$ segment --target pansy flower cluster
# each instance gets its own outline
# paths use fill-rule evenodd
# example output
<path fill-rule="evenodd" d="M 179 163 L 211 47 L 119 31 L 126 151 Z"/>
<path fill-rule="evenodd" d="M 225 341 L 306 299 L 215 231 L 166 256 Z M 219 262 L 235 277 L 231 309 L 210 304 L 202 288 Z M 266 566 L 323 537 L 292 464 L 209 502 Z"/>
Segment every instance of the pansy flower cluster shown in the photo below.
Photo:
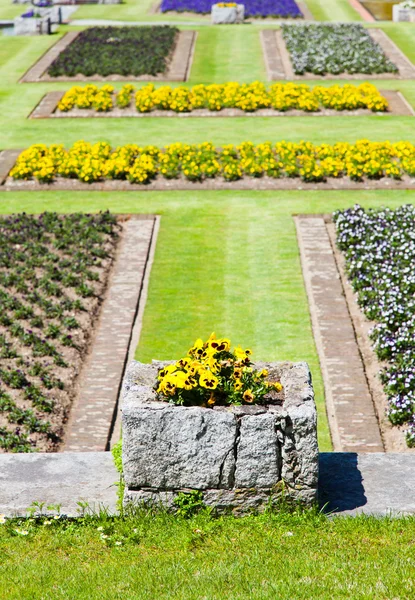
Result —
<path fill-rule="evenodd" d="M 256 17 L 303 18 L 302 13 L 295 0 L 245 0 L 243 3 L 245 7 L 245 17 Z M 192 12 L 202 14 L 207 14 L 211 12 L 212 5 L 216 4 L 215 0 L 162 0 L 160 7 L 162 13 L 171 11 L 180 12 Z M 235 6 L 237 3 L 219 3 L 223 6 Z"/>
<path fill-rule="evenodd" d="M 87 346 L 93 316 L 96 312 L 110 262 L 114 254 L 118 228 L 115 217 L 108 212 L 95 215 L 74 214 L 63 216 L 53 213 L 44 213 L 37 217 L 23 213 L 0 218 L 0 451 L 13 452 L 29 452 L 36 448 L 44 451 L 57 449 L 73 393 L 72 385 Z"/>
<path fill-rule="evenodd" d="M 21 153 L 9 175 L 15 179 L 36 179 L 43 183 L 50 183 L 57 177 L 77 179 L 88 183 L 110 179 L 128 180 L 132 183 L 146 184 L 158 177 L 169 179 L 181 178 L 196 182 L 221 176 L 225 181 L 235 181 L 244 177 L 299 178 L 307 182 L 323 182 L 329 177 L 337 178 L 347 176 L 354 180 L 389 178 L 400 179 L 404 174 L 415 175 L 415 146 L 409 142 L 371 142 L 367 140 L 361 140 L 353 144 L 343 142 L 317 145 L 304 141 L 297 143 L 282 141 L 274 144 L 267 142 L 255 145 L 251 142 L 244 142 L 239 145 L 228 144 L 216 149 L 210 141 L 194 145 L 174 143 L 163 148 L 130 144 L 113 149 L 106 141 L 93 144 L 82 141 L 77 142 L 68 151 L 61 145 L 34 145 Z"/>
<path fill-rule="evenodd" d="M 369 74 L 382 73 L 397 73 L 398 69 L 386 56 L 380 46 L 372 38 L 366 28 L 359 24 L 312 24 L 291 25 L 282 24 L 283 37 L 291 57 L 294 71 L 298 76 L 307 73 L 313 73 L 318 75 L 348 73 L 352 74 L 357 73 Z"/>
<path fill-rule="evenodd" d="M 185 357 L 174 363 L 164 367 L 159 371 L 157 383 L 155 388 L 160 398 L 173 404 L 187 406 L 198 405 L 212 408 L 216 405 L 235 405 L 261 403 L 267 402 L 267 396 L 280 395 L 283 389 L 281 383 L 267 381 L 268 373 L 266 369 L 259 371 L 254 369 L 250 357 L 252 353 L 250 349 L 243 349 L 238 345 L 232 352 L 230 339 L 223 338 L 218 340 L 213 332 L 206 342 L 198 338 Z"/>
<path fill-rule="evenodd" d="M 370 333 L 377 356 L 385 365 L 380 374 L 389 403 L 388 414 L 390 421 L 396 425 L 407 424 L 406 440 L 409 446 L 415 446 L 415 276 L 413 267 L 415 260 L 415 208 L 411 205 L 405 205 L 396 209 L 366 210 L 357 205 L 350 209 L 334 212 L 337 235 L 337 244 L 344 253 L 347 267 L 347 273 L 357 297 L 358 302 L 367 317 L 376 323 Z"/>
<path fill-rule="evenodd" d="M 107 84 L 101 87 L 91 84 L 84 86 L 74 86 L 65 93 L 58 105 L 59 111 L 68 112 L 74 108 L 95 110 L 100 112 L 112 110 L 115 105 L 121 108 L 129 107 L 133 99 L 137 112 L 146 113 L 155 110 L 170 110 L 179 113 L 202 109 L 217 111 L 227 108 L 234 108 L 249 112 L 254 112 L 260 109 L 269 108 L 279 111 L 302 110 L 307 112 L 318 111 L 322 108 L 341 111 L 345 110 L 368 109 L 375 112 L 385 112 L 388 108 L 388 102 L 374 85 L 367 83 L 356 85 L 351 84 L 309 87 L 309 85 L 290 82 L 273 84 L 268 88 L 260 81 L 244 84 L 230 82 L 223 84 L 200 84 L 190 87 L 182 86 L 172 87 L 167 85 L 158 87 L 150 83 L 136 90 L 132 84 L 125 84 L 118 93 L 112 86 Z"/>

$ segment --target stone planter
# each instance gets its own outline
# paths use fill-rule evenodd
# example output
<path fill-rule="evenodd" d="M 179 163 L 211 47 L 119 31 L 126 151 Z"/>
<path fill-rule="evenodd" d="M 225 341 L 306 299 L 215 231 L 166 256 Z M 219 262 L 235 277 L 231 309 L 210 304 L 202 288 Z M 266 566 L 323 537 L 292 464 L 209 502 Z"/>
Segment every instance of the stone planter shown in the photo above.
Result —
<path fill-rule="evenodd" d="M 393 22 L 407 22 L 412 21 L 415 15 L 415 10 L 410 8 L 405 8 L 398 4 L 392 5 Z"/>
<path fill-rule="evenodd" d="M 124 479 L 126 485 L 124 503 L 172 505 L 175 496 L 181 491 L 202 490 L 204 503 L 220 512 L 230 510 L 237 512 L 260 509 L 284 496 L 287 500 L 310 506 L 317 500 L 318 452 L 314 395 L 307 363 L 255 363 L 256 368 L 269 370 L 271 380 L 280 380 L 284 388 L 285 397 L 283 405 L 251 405 L 209 408 L 176 406 L 157 400 L 153 388 L 159 367 L 167 363 L 142 364 L 134 361 L 129 365 L 124 382 L 122 396 L 123 456 Z"/>
<path fill-rule="evenodd" d="M 16 17 L 13 22 L 14 26 L 14 31 L 15 35 L 47 35 L 51 34 L 51 23 L 50 18 L 46 17 L 37 18 L 35 17 L 31 17 L 27 18 L 23 17 Z"/>
<path fill-rule="evenodd" d="M 211 10 L 211 18 L 213 24 L 228 24 L 243 23 L 244 19 L 244 8 L 245 8 L 243 4 L 238 4 L 232 7 L 222 7 L 217 4 L 213 4 Z"/>

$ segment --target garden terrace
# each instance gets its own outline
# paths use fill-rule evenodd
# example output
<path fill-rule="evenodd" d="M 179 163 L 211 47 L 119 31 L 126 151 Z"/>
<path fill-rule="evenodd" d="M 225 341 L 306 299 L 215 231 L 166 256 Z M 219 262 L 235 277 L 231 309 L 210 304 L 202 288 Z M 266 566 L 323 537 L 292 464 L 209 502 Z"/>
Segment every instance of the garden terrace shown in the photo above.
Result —
<path fill-rule="evenodd" d="M 7 451 L 56 450 L 63 436 L 63 425 L 67 419 L 74 392 L 74 384 L 86 352 L 92 329 L 101 301 L 117 246 L 119 227 L 114 216 L 109 213 L 101 213 L 95 216 L 78 214 L 59 216 L 55 213 L 44 213 L 38 217 L 22 214 L 0 218 L 0 361 L 0 448 Z"/>
<path fill-rule="evenodd" d="M 191 64 L 195 39 L 195 31 L 179 31 L 176 27 L 164 26 L 143 26 L 141 27 L 94 27 L 81 31 L 71 31 L 62 38 L 26 72 L 21 82 L 55 81 L 86 81 L 91 80 L 106 81 L 141 80 L 163 80 L 182 81 L 186 80 Z"/>
<path fill-rule="evenodd" d="M 247 0 L 244 2 L 245 10 L 245 17 L 251 17 L 264 18 L 268 17 L 281 18 L 302 18 L 303 15 L 295 0 Z M 162 0 L 160 7 L 160 12 L 164 13 L 172 11 L 180 13 L 185 12 L 203 14 L 207 14 L 211 12 L 212 5 L 215 4 L 215 0 Z"/>
<path fill-rule="evenodd" d="M 30 118 L 88 117 L 105 116 L 114 117 L 127 116 L 131 117 L 144 116 L 162 117 L 185 116 L 238 116 L 247 115 L 270 116 L 319 114 L 324 116 L 340 114 L 366 115 L 371 113 L 413 115 L 414 111 L 399 93 L 391 90 L 379 91 L 373 84 L 319 86 L 311 87 L 305 84 L 288 83 L 272 84 L 268 90 L 263 83 L 255 82 L 251 84 L 228 83 L 221 85 L 199 85 L 188 88 L 181 86 L 174 88 L 167 85 L 156 89 L 152 83 L 138 89 L 127 83 L 118 92 L 113 86 L 106 84 L 101 87 L 91 84 L 84 86 L 75 86 L 66 92 L 50 92 L 43 97 L 41 101 L 31 114 Z"/>
<path fill-rule="evenodd" d="M 395 210 L 386 209 L 365 211 L 361 206 L 357 205 L 350 209 L 338 211 L 334 214 L 337 236 L 337 244 L 344 254 L 347 274 L 357 298 L 358 303 L 367 318 L 372 322 L 373 326 L 369 333 L 376 355 L 382 366 L 379 374 L 388 400 L 387 414 L 392 424 L 405 426 L 407 446 L 415 447 L 415 360 L 414 356 L 415 304 L 414 300 L 415 286 L 412 267 L 415 256 L 414 232 L 415 228 L 415 212 L 412 205 L 403 206 Z"/>

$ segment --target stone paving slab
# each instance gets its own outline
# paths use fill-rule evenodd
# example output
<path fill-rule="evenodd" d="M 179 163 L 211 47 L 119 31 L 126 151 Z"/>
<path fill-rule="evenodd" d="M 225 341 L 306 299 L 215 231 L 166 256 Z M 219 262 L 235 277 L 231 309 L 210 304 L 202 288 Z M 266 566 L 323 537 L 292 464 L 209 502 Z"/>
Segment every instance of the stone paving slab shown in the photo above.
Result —
<path fill-rule="evenodd" d="M 110 452 L 67 453 L 54 454 L 0 454 L 0 513 L 9 517 L 25 515 L 28 507 L 35 501 L 62 505 L 61 512 L 70 516 L 79 516 L 78 502 L 88 502 L 91 509 L 96 510 L 103 506 L 112 514 L 116 512 L 118 474 Z M 319 501 L 321 507 L 325 506 L 325 511 L 341 516 L 362 514 L 383 515 L 415 514 L 415 455 L 398 453 L 320 453 Z"/>
<path fill-rule="evenodd" d="M 78 453 L 66 452 L 54 454 L 39 453 L 27 454 L 0 454 L 0 513 L 9 516 L 24 516 L 28 507 L 35 501 L 45 502 L 45 506 L 58 503 L 62 505 L 61 512 L 70 516 L 79 516 L 79 506 L 77 502 L 88 502 L 91 509 L 97 511 L 101 508 L 105 508 L 111 513 L 116 513 L 118 473 L 115 468 L 111 452 L 98 452 Z"/>
<path fill-rule="evenodd" d="M 327 411 L 334 449 L 341 451 L 370 452 L 383 452 L 384 448 L 377 418 L 355 334 L 324 218 L 316 216 L 316 218 L 307 218 L 295 217 L 304 279 L 309 302 L 310 313 L 314 335 L 324 381 Z"/>
<path fill-rule="evenodd" d="M 320 460 L 319 500 L 321 506 L 327 505 L 326 510 L 342 516 L 362 514 L 375 515 L 388 515 L 411 514 L 415 513 L 415 455 L 400 453 L 320 453 Z"/>
<path fill-rule="evenodd" d="M 72 407 L 66 431 L 63 450 L 76 452 L 101 451 L 108 449 L 113 424 L 117 411 L 117 402 L 129 350 L 131 338 L 140 300 L 144 277 L 146 272 L 150 247 L 155 221 L 153 217 L 149 219 L 132 218 L 123 225 L 124 235 L 108 285 L 108 289 L 95 330 L 91 353 L 87 358 L 83 368 L 78 386 L 77 398 Z"/>

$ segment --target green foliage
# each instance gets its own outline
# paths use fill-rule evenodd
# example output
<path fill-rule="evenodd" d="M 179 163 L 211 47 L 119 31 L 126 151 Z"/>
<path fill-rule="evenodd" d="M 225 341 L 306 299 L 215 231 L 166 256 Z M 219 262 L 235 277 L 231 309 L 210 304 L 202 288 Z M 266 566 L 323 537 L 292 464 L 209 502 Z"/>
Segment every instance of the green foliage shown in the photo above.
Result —
<path fill-rule="evenodd" d="M 117 470 L 121 475 L 123 474 L 122 457 L 122 439 L 121 439 L 113 446 L 111 451 L 113 456 L 115 466 Z"/>
<path fill-rule="evenodd" d="M 192 490 L 188 492 L 180 492 L 174 499 L 174 504 L 176 508 L 176 512 L 180 517 L 189 518 L 194 515 L 205 507 L 203 500 L 203 493 L 198 490 Z"/>
<path fill-rule="evenodd" d="M 114 74 L 127 76 L 156 75 L 165 71 L 167 58 L 172 50 L 178 31 L 176 27 L 162 26 L 151 27 L 92 27 L 82 31 L 72 43 L 57 57 L 48 70 L 48 74 L 53 77 L 64 76 L 70 77 L 80 74 L 87 76 L 98 74 L 105 77 Z"/>

